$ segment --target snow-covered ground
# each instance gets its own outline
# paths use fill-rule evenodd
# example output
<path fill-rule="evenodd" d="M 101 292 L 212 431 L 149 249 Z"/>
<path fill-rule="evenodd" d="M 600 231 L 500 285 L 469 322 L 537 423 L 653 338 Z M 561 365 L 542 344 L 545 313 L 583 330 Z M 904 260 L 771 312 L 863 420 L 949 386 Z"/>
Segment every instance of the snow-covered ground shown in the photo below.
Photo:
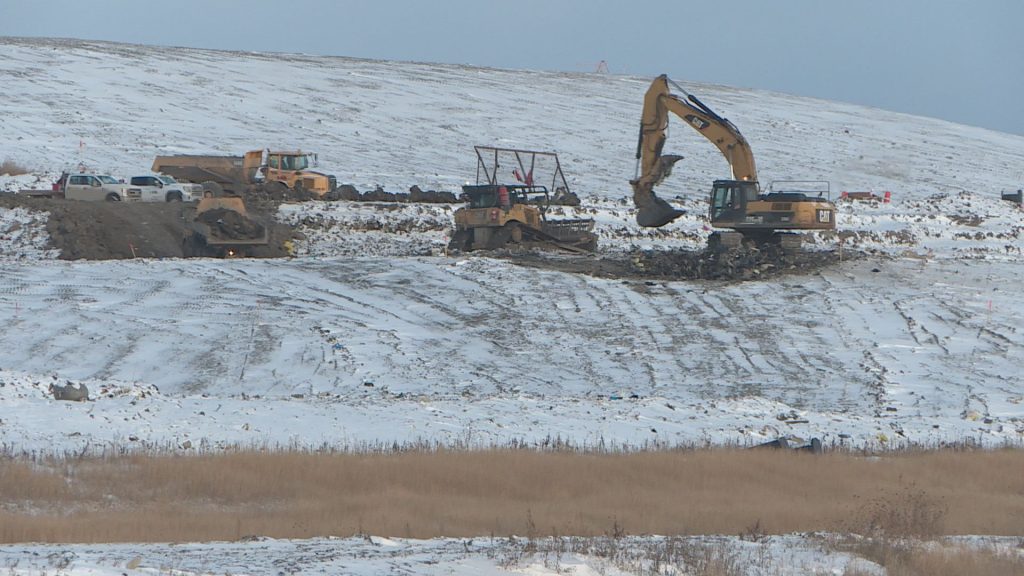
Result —
<path fill-rule="evenodd" d="M 120 576 L 224 574 L 257 575 L 324 574 L 365 575 L 398 574 L 469 576 L 507 575 L 546 576 L 569 574 L 580 576 L 625 576 L 650 567 L 653 559 L 640 551 L 646 547 L 665 546 L 662 538 L 636 538 L 594 543 L 621 549 L 614 559 L 586 553 L 557 552 L 551 540 L 541 540 L 540 545 L 554 549 L 544 554 L 523 554 L 525 540 L 510 544 L 507 539 L 481 538 L 420 541 L 366 536 L 343 539 L 277 540 L 261 538 L 247 541 L 165 545 L 142 545 L 138 544 L 54 546 L 43 545 L 5 546 L 0 552 L 0 564 L 8 567 L 11 575 L 30 574 L 73 576 Z M 692 569 L 713 560 L 752 567 L 745 574 L 776 574 L 780 576 L 801 576 L 809 574 L 841 574 L 847 567 L 869 570 L 878 566 L 845 553 L 823 550 L 817 542 L 794 537 L 780 537 L 757 543 L 725 538 L 684 538 L 673 541 L 680 559 L 666 564 L 666 570 Z M 692 554 L 690 563 L 681 561 L 686 552 Z"/>
<path fill-rule="evenodd" d="M 8 209 L 0 207 L 0 259 L 7 261 L 19 261 L 49 259 L 57 258 L 60 253 L 47 247 L 49 240 L 49 235 L 46 230 L 47 213 L 21 208 Z"/>
<path fill-rule="evenodd" d="M 205 260 L 59 261 L 47 246 L 46 213 L 0 207 L 0 449 L 7 454 L 153 449 L 190 452 L 235 446 L 370 447 L 396 443 L 477 446 L 553 442 L 617 448 L 763 442 L 783 435 L 857 448 L 970 442 L 988 446 L 1024 443 L 1024 307 L 1020 305 L 1024 212 L 998 196 L 1024 183 L 1024 137 L 851 105 L 773 93 L 687 83 L 688 88 L 739 126 L 753 146 L 763 180 L 829 179 L 834 199 L 844 190 L 891 191 L 892 203 L 840 203 L 839 233 L 817 237 L 816 245 L 871 254 L 809 275 L 738 284 L 612 280 L 518 267 L 504 260 L 444 255 L 454 205 L 317 203 L 283 204 L 277 218 L 298 225 L 306 237 L 287 260 Z M 458 66 L 132 46 L 89 42 L 0 38 L 0 79 L 4 87 L 0 156 L 30 169 L 28 176 L 0 176 L 0 191 L 46 187 L 61 170 L 81 163 L 122 176 L 146 170 L 157 153 L 241 153 L 266 146 L 316 150 L 323 169 L 361 188 L 456 190 L 475 175 L 474 143 L 555 150 L 584 205 L 564 215 L 595 218 L 603 252 L 701 246 L 708 231 L 703 218 L 708 184 L 729 170 L 717 150 L 680 124 L 674 124 L 666 150 L 687 156 L 658 193 L 689 212 L 664 230 L 636 227 L 627 198 L 640 105 L 649 78 L 484 69 Z M 149 546 L 5 546 L 0 561 L 11 574 L 402 573 L 422 574 L 557 573 L 540 559 L 509 566 L 480 543 L 372 539 Z M 841 574 L 849 557 L 822 553 L 810 539 L 774 539 L 768 554 L 797 554 L 775 564 L 778 574 Z M 46 388 L 69 381 L 87 384 L 93 400 L 83 403 L 56 402 Z M 562 561 L 577 574 L 617 574 L 616 569 L 583 554 Z M 734 539 L 743 554 L 766 554 Z"/>
<path fill-rule="evenodd" d="M 157 544 L 51 545 L 34 544 L 0 548 L 0 563 L 10 575 L 99 576 L 142 576 L 172 574 L 178 576 L 227 574 L 261 575 L 324 574 L 355 576 L 388 574 L 466 576 L 494 576 L 516 574 L 526 576 L 626 576 L 632 574 L 724 574 L 750 576 L 839 576 L 852 573 L 885 576 L 885 569 L 873 562 L 836 548 L 831 534 L 805 534 L 744 539 L 734 536 L 664 538 L 653 536 L 615 538 L 610 536 L 585 539 L 561 538 L 491 538 L 416 540 L 370 536 L 284 540 L 252 537 L 230 542 Z M 931 545 L 931 551 L 980 551 L 1018 559 L 1023 555 L 1016 537 L 953 537 Z"/>
<path fill-rule="evenodd" d="M 9 407 L 0 428 L 9 449 L 32 451 L 130 444 L 171 447 L 240 444 L 361 446 L 396 441 L 482 445 L 555 438 L 587 446 L 761 442 L 786 433 L 854 446 L 969 441 L 992 445 L 1024 441 L 1019 335 L 1024 318 L 1015 288 L 997 280 L 1024 274 L 1021 263 L 983 260 L 873 259 L 847 263 L 811 276 L 733 285 L 611 280 L 524 268 L 489 258 L 390 258 L 366 257 L 253 261 L 172 261 L 48 262 L 0 264 L 0 317 L 7 328 L 0 336 L 6 366 L 0 396 Z M 53 376 L 87 383 L 96 400 L 82 405 L 56 402 L 46 393 Z"/>
<path fill-rule="evenodd" d="M 809 238 L 817 246 L 875 254 L 808 276 L 741 284 L 620 281 L 520 268 L 502 260 L 444 255 L 454 205 L 321 202 L 282 205 L 278 217 L 303 231 L 294 259 L 271 261 L 181 261 L 61 262 L 46 247 L 45 213 L 0 208 L 0 313 L 4 402 L 20 407 L 0 421 L 7 450 L 32 452 L 127 444 L 170 447 L 251 444 L 356 446 L 397 441 L 482 445 L 555 438 L 580 445 L 755 443 L 784 433 L 855 446 L 971 441 L 994 445 L 1024 441 L 1020 375 L 1022 314 L 1014 288 L 1019 276 L 1024 212 L 998 195 L 1023 176 L 1024 138 L 924 118 L 779 94 L 700 85 L 690 88 L 738 123 L 753 144 L 764 175 L 827 178 L 836 197 L 841 189 L 891 191 L 892 202 L 840 202 L 839 232 Z M 472 143 L 558 150 L 583 206 L 554 209 L 557 215 L 595 218 L 604 252 L 702 246 L 706 234 L 704 189 L 727 168 L 716 150 L 683 126 L 674 126 L 668 148 L 688 156 L 659 191 L 689 213 L 668 227 L 653 230 L 637 228 L 624 190 L 631 173 L 636 116 L 648 79 L 268 54 L 236 53 L 56 40 L 0 39 L 8 113 L 0 118 L 1 157 L 34 169 L 31 174 L 0 178 L 5 189 L 45 186 L 50 175 L 79 162 L 117 174 L 138 173 L 156 153 L 237 152 L 268 145 L 318 150 L 324 168 L 361 187 L 453 189 L 476 173 Z M 85 405 L 54 404 L 45 387 L 53 379 L 83 381 L 94 391 L 112 390 Z M 293 81 L 273 88 L 257 79 L 285 76 Z M 55 409 L 64 415 L 56 425 L 39 426 Z"/>

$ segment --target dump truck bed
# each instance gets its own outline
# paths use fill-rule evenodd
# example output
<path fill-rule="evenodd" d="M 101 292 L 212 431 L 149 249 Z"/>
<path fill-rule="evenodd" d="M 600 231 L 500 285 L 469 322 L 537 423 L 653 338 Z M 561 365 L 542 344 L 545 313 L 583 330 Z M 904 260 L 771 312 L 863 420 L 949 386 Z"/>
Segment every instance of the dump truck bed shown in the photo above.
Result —
<path fill-rule="evenodd" d="M 244 183 L 246 180 L 244 172 L 244 156 L 181 155 L 157 156 L 152 167 L 153 171 L 171 176 L 180 181 L 199 183 L 211 181 L 224 185 L 229 184 Z"/>

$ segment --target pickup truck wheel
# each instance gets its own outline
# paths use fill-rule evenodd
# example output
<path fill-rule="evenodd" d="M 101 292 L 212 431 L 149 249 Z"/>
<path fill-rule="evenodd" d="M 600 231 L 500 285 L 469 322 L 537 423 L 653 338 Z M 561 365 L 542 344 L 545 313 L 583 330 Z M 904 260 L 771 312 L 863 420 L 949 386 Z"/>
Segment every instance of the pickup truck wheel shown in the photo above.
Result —
<path fill-rule="evenodd" d="M 115 193 L 108 193 L 105 198 L 106 201 L 110 201 L 114 202 L 121 201 L 121 200 L 120 196 Z"/>
<path fill-rule="evenodd" d="M 166 198 L 166 202 L 182 202 L 183 200 L 182 193 L 175 191 L 168 194 Z"/>

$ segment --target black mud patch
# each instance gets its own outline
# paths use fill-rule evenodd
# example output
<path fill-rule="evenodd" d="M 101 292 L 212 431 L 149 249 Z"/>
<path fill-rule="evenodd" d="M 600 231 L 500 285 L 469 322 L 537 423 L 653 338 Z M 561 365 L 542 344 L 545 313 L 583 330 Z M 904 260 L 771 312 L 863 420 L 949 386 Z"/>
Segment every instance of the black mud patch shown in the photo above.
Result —
<path fill-rule="evenodd" d="M 639 251 L 611 255 L 573 256 L 537 252 L 514 254 L 493 254 L 520 265 L 564 272 L 585 274 L 602 278 L 622 279 L 743 281 L 767 279 L 788 275 L 808 274 L 841 263 L 840 255 L 833 251 L 802 251 L 795 254 L 787 254 L 775 249 L 762 250 L 744 248 L 726 253 L 681 250 Z M 847 250 L 842 254 L 842 260 L 853 260 L 862 256 Z"/>

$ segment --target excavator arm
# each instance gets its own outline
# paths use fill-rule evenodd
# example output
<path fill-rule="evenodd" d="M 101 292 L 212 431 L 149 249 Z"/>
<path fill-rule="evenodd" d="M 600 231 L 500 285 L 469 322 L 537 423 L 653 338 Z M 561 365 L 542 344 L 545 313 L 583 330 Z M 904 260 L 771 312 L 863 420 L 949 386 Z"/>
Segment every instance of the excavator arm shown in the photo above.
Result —
<path fill-rule="evenodd" d="M 718 115 L 690 93 L 685 100 L 670 92 L 668 76 L 662 75 L 653 81 L 645 96 L 637 149 L 640 171 L 639 177 L 632 181 L 634 203 L 638 207 L 637 221 L 642 227 L 661 227 L 683 214 L 655 195 L 653 188 L 670 174 L 673 166 L 683 156 L 661 154 L 666 141 L 669 122 L 668 112 L 672 112 L 714 144 L 722 153 L 730 165 L 733 180 L 756 181 L 757 177 L 754 159 L 749 144 L 736 127 L 728 120 Z"/>

